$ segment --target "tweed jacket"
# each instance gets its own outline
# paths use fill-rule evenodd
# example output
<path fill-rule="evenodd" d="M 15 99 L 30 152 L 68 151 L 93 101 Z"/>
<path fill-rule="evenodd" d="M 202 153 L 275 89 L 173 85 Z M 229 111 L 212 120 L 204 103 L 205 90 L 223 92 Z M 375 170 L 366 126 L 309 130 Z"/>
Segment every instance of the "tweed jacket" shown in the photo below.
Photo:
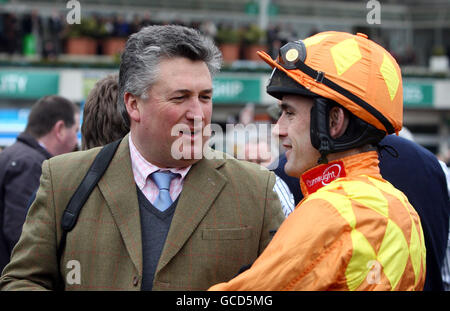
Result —
<path fill-rule="evenodd" d="M 58 156 L 44 162 L 39 190 L 27 216 L 21 237 L 13 252 L 11 261 L 4 270 L 0 282 L 0 290 L 58 289 L 73 290 L 140 290 L 142 277 L 142 247 L 140 215 L 136 187 L 132 172 L 128 139 L 127 135 L 122 141 L 108 168 L 82 209 L 76 226 L 67 236 L 66 246 L 59 260 L 56 253 L 61 236 L 61 218 L 65 207 L 93 161 L 100 148 Z M 242 267 L 251 264 L 264 249 L 284 218 L 277 195 L 273 191 L 275 177 L 273 173 L 254 164 L 228 157 L 224 159 L 224 154 L 210 150 L 216 159 L 202 159 L 191 168 L 186 178 L 162 253 L 154 277 L 153 290 L 204 290 L 217 283 L 227 281 L 234 277 Z"/>

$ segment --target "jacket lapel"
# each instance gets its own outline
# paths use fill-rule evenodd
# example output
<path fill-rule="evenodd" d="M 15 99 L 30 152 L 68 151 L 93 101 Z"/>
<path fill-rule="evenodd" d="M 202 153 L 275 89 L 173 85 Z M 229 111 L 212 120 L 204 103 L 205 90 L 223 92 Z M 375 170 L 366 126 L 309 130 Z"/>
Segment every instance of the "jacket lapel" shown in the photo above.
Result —
<path fill-rule="evenodd" d="M 155 275 L 168 264 L 171 259 L 177 254 L 197 227 L 228 180 L 220 173 L 216 170 L 225 162 L 222 160 L 209 160 L 203 159 L 194 165 L 190 170 L 184 182 L 183 187 L 171 224 Z"/>
<path fill-rule="evenodd" d="M 127 250 L 138 272 L 142 275 L 142 250 L 140 217 L 136 186 L 133 175 L 130 156 L 128 135 L 126 135 L 120 144 L 108 168 L 103 177 L 99 181 L 98 185 L 110 209 L 125 244 Z"/>

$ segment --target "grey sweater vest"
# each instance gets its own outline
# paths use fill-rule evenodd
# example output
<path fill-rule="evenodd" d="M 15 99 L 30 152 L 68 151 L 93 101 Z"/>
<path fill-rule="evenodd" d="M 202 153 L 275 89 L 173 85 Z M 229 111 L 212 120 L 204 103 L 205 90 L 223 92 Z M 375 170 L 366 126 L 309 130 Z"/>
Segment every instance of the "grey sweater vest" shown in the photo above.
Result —
<path fill-rule="evenodd" d="M 152 290 L 154 276 L 158 262 L 162 252 L 178 200 L 178 199 L 167 209 L 163 212 L 160 211 L 152 205 L 138 187 L 137 188 L 138 199 L 140 210 L 141 223 L 142 241 L 143 269 L 141 290 Z"/>

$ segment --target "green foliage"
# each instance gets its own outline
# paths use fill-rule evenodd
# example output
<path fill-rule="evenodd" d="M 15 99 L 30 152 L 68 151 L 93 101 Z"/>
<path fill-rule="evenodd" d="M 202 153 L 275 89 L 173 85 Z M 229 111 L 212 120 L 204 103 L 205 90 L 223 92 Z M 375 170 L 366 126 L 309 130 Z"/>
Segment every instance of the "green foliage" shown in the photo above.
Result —
<path fill-rule="evenodd" d="M 246 43 L 251 44 L 263 44 L 265 39 L 265 32 L 260 28 L 256 25 L 251 25 L 247 28 L 243 29 L 242 34 L 243 39 Z"/>
<path fill-rule="evenodd" d="M 239 43 L 241 39 L 239 31 L 233 28 L 227 27 L 225 28 L 219 28 L 216 35 L 216 40 L 218 44 L 235 44 Z"/>
<path fill-rule="evenodd" d="M 442 56 L 446 55 L 446 50 L 443 46 L 439 45 L 441 46 L 434 46 L 432 50 L 432 55 L 437 56 Z"/>
<path fill-rule="evenodd" d="M 92 18 L 83 18 L 80 24 L 73 24 L 69 26 L 68 37 L 74 38 L 79 37 L 83 37 L 100 38 L 106 36 L 106 30 L 103 25 L 99 25 L 96 19 Z"/>

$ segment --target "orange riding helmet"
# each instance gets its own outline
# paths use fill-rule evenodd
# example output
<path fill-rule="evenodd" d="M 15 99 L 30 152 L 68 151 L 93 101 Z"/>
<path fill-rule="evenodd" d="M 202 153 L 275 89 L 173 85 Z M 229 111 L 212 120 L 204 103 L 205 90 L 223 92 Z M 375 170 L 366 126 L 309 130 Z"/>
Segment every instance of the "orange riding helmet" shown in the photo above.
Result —
<path fill-rule="evenodd" d="M 280 49 L 280 53 L 277 59 L 273 60 L 267 53 L 259 51 L 258 55 L 274 69 L 269 85 L 267 89 L 268 93 L 280 99 L 283 93 L 289 93 L 326 98 L 339 104 L 356 116 L 386 134 L 398 133 L 402 129 L 403 109 L 403 95 L 401 71 L 395 59 L 382 47 L 369 39 L 366 35 L 359 33 L 355 35 L 342 32 L 329 31 L 320 33 L 303 40 L 288 43 Z M 285 80 L 279 83 L 281 73 L 287 75 L 296 86 L 286 84 Z"/>

